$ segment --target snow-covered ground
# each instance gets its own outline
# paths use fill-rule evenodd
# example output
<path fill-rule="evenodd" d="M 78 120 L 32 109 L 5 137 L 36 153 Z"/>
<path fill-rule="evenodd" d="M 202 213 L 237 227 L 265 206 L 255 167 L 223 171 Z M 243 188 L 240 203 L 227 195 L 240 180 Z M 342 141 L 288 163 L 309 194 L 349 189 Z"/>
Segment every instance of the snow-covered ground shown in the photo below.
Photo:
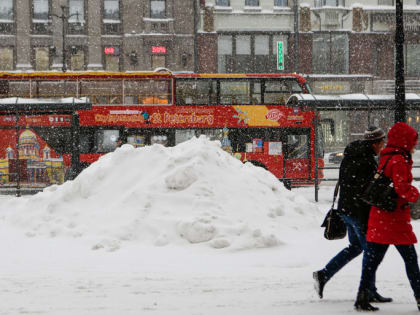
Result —
<path fill-rule="evenodd" d="M 313 289 L 312 272 L 320 268 L 346 244 L 346 240 L 328 241 L 323 239 L 320 224 L 331 203 L 333 186 L 321 186 L 319 203 L 314 203 L 314 188 L 300 188 L 289 192 L 267 171 L 249 164 L 243 164 L 220 149 L 219 143 L 199 137 L 172 148 L 165 148 L 159 145 L 137 149 L 126 145 L 103 157 L 74 180 L 48 189 L 34 196 L 17 198 L 0 196 L 0 307 L 0 314 L 48 314 L 57 315 L 92 314 L 96 315 L 139 314 L 239 314 L 333 314 L 352 313 L 360 275 L 361 257 L 348 265 L 327 284 L 323 300 L 319 300 Z M 379 306 L 382 314 L 418 314 L 401 259 L 392 247 L 378 271 L 377 286 L 381 294 L 395 298 L 393 303 Z M 414 230 L 419 231 L 420 224 L 414 221 Z"/>

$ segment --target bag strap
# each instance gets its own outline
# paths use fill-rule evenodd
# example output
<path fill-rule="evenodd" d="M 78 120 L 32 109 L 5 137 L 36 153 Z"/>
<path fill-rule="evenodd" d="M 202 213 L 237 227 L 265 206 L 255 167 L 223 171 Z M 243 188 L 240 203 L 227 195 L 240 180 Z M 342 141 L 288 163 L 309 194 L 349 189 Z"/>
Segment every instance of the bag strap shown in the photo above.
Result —
<path fill-rule="evenodd" d="M 333 209 L 335 204 L 336 199 L 338 194 L 339 188 L 339 179 L 336 184 L 334 192 L 333 201 L 331 209 Z"/>
<path fill-rule="evenodd" d="M 384 164 L 381 169 L 380 169 L 375 173 L 379 174 L 383 173 L 384 170 L 386 166 L 392 157 L 392 156 L 388 158 Z"/>

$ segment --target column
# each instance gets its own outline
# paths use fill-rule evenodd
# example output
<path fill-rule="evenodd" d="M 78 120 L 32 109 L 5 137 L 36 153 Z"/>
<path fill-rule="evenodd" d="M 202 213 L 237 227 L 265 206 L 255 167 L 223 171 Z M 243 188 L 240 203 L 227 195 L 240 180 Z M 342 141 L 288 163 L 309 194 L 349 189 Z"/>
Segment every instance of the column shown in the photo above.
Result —
<path fill-rule="evenodd" d="M 16 0 L 16 45 L 17 59 L 16 69 L 25 71 L 32 69 L 31 58 L 32 52 L 30 35 L 31 31 L 30 26 L 31 28 L 30 20 L 31 22 L 30 9 L 30 1 L 26 0 Z"/>
<path fill-rule="evenodd" d="M 101 2 L 100 0 L 90 0 L 86 2 L 88 6 L 88 62 L 87 69 L 92 71 L 99 70 L 103 70 L 103 55 L 101 38 L 102 18 L 101 14 L 97 14 L 100 12 Z"/>

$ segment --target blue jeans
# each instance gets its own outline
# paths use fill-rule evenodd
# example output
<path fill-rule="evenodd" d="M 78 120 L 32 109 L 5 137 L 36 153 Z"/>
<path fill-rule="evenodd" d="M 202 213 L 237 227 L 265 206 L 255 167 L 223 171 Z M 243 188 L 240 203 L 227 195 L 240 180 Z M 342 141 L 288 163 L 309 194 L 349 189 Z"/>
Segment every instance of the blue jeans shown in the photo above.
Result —
<path fill-rule="evenodd" d="M 389 246 L 388 244 L 382 244 L 370 242 L 367 242 L 367 248 L 364 253 L 363 258 L 362 271 L 362 275 L 359 288 L 359 291 L 369 288 L 371 282 L 375 280 L 376 271 L 379 265 L 382 261 Z M 394 245 L 400 254 L 404 261 L 407 275 L 416 299 L 420 299 L 420 273 L 418 264 L 417 255 L 414 245 Z"/>
<path fill-rule="evenodd" d="M 349 246 L 340 251 L 336 256 L 331 259 L 322 271 L 324 272 L 327 281 L 330 279 L 349 262 L 361 254 L 366 248 L 366 243 L 365 232 L 360 223 L 358 219 L 348 216 L 339 214 L 347 226 L 347 231 L 349 242 Z M 372 292 L 376 292 L 375 281 L 375 276 L 374 276 L 370 286 Z"/>

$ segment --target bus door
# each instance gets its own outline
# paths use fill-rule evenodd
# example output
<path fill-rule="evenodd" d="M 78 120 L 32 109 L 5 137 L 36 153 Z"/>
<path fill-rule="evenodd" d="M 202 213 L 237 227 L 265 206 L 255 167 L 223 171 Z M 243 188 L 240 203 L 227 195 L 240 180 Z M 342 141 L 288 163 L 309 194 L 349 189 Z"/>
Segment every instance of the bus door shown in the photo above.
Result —
<path fill-rule="evenodd" d="M 283 178 L 290 179 L 297 179 L 298 181 L 302 180 L 309 179 L 310 175 L 311 160 L 310 151 L 310 128 L 303 128 L 299 129 L 297 128 L 295 129 L 290 129 L 286 137 L 286 149 L 284 153 L 283 174 Z"/>

